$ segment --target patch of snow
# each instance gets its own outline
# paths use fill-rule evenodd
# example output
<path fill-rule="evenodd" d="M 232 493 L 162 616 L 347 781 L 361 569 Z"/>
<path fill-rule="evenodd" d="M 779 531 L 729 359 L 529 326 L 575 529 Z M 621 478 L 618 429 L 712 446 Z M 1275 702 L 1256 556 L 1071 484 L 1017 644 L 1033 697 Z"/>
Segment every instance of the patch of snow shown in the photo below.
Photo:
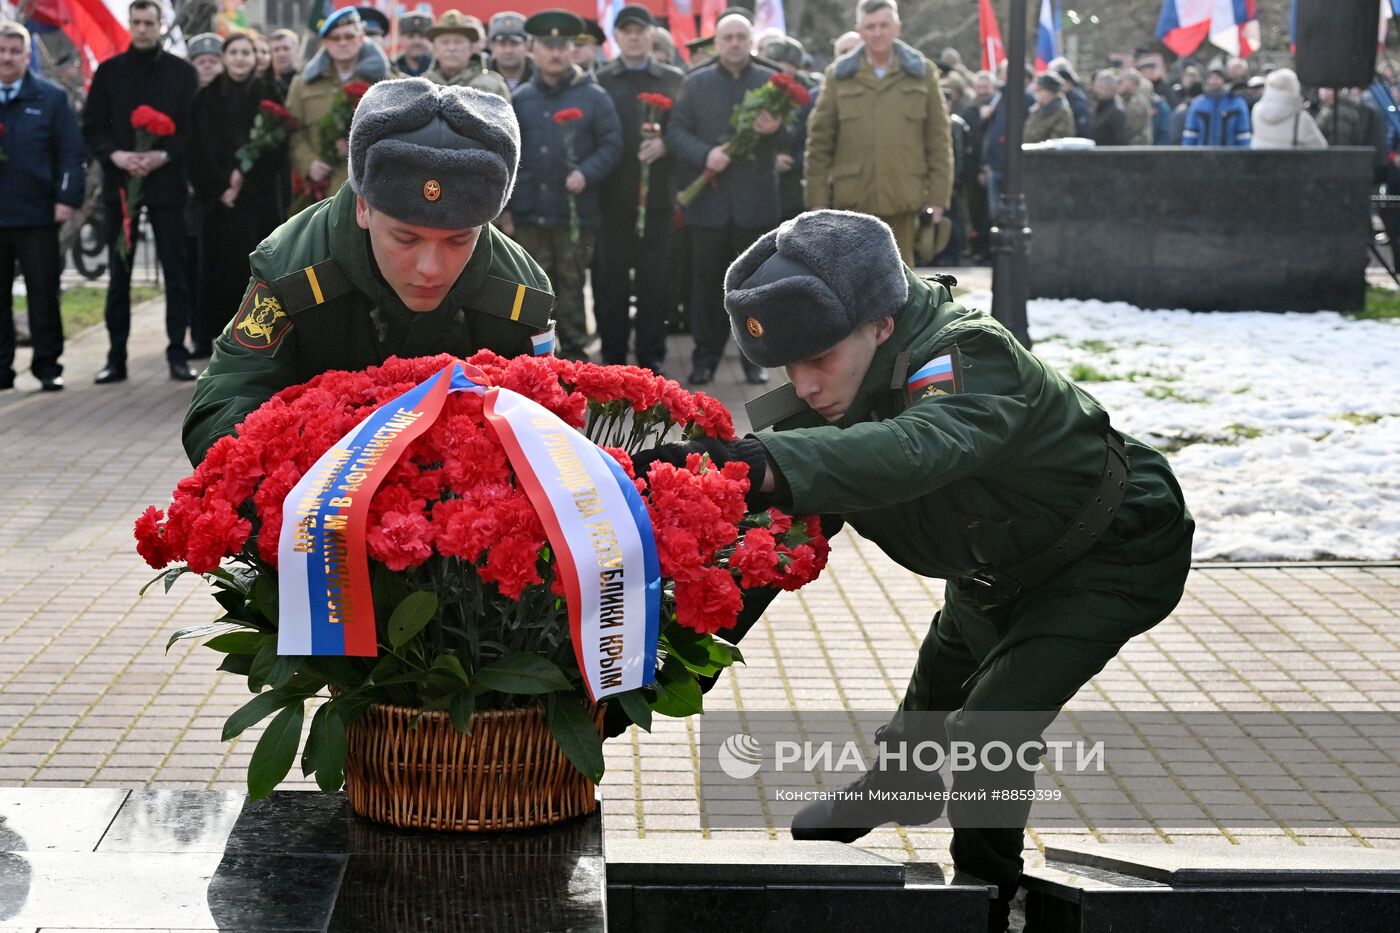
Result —
<path fill-rule="evenodd" d="M 1400 559 L 1400 322 L 1352 320 L 1335 313 L 1205 313 L 1142 310 L 1124 303 L 1040 299 L 1029 303 L 1028 316 L 1036 353 L 1075 380 L 1109 409 L 1116 427 L 1162 449 L 1169 457 L 1197 522 L 1196 559 Z M 980 291 L 959 300 L 972 307 L 990 308 L 990 294 Z"/>

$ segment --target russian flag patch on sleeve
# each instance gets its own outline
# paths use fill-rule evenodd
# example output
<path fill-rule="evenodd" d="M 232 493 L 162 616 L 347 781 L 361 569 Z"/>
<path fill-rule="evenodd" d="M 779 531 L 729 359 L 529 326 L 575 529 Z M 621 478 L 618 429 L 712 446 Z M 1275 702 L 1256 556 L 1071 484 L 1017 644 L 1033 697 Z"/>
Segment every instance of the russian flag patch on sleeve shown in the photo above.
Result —
<path fill-rule="evenodd" d="M 555 330 L 552 326 L 548 331 L 531 336 L 533 355 L 550 355 L 554 353 L 555 347 Z"/>
<path fill-rule="evenodd" d="M 938 356 L 924 364 L 907 379 L 908 396 L 911 401 L 938 395 L 955 394 L 958 390 L 958 366 L 956 347 L 951 352 Z"/>

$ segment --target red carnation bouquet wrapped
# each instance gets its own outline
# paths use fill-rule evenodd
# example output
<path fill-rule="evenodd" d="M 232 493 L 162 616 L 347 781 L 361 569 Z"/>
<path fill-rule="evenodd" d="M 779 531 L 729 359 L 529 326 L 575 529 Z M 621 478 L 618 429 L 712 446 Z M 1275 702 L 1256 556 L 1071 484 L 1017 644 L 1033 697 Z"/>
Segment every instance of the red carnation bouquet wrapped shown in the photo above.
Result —
<path fill-rule="evenodd" d="M 235 153 L 241 173 L 247 175 L 258 160 L 269 154 L 280 152 L 286 147 L 291 132 L 297 128 L 299 123 L 284 106 L 269 98 L 261 101 L 247 140 Z"/>
<path fill-rule="evenodd" d="M 171 136 L 176 132 L 176 124 L 168 115 L 147 105 L 140 105 L 133 110 L 130 117 L 130 123 L 135 132 L 135 152 L 144 153 L 152 150 L 158 140 Z M 118 248 L 124 260 L 128 259 L 134 244 L 135 223 L 141 212 L 141 195 L 144 180 L 142 176 L 129 175 L 126 184 L 119 192 L 121 203 L 123 234 L 118 240 Z"/>
<path fill-rule="evenodd" d="M 641 125 L 641 135 L 644 140 L 661 138 L 662 130 L 661 121 L 664 115 L 670 111 L 673 105 L 672 99 L 663 93 L 643 92 L 636 95 L 643 108 L 643 117 Z M 639 238 L 644 235 L 649 188 L 650 162 L 642 161 L 641 168 L 636 232 Z"/>
<path fill-rule="evenodd" d="M 345 160 L 346 156 L 340 149 L 339 143 L 347 141 L 354 114 L 360 101 L 371 86 L 369 82 L 355 80 L 344 83 L 336 92 L 329 110 L 319 123 L 318 154 L 321 161 L 334 165 Z M 289 210 L 289 216 L 294 216 L 302 210 L 324 199 L 330 194 L 328 180 L 316 181 L 309 174 L 292 176 L 293 202 Z"/>
<path fill-rule="evenodd" d="M 450 394 L 438 419 L 407 447 L 370 500 L 366 529 L 379 657 L 282 656 L 277 653 L 279 539 L 286 496 L 324 453 L 367 415 L 455 361 L 442 357 L 391 360 L 362 372 L 329 372 L 277 394 L 211 448 L 193 474 L 180 481 L 166 510 L 148 507 L 135 524 L 137 551 L 156 569 L 167 591 L 183 573 L 200 573 L 212 584 L 225 615 L 215 623 L 179 631 L 170 640 L 212 636 L 208 646 L 226 655 L 219 669 L 245 676 L 254 695 L 224 726 L 225 741 L 274 712 L 279 717 L 260 740 L 249 765 L 249 791 L 255 797 L 267 795 L 291 768 L 307 700 L 331 694 L 313 718 L 302 763 L 327 793 L 341 787 L 345 726 L 376 703 L 449 712 L 456 729 L 469 733 L 474 711 L 542 703 L 558 744 L 580 771 L 597 781 L 602 772 L 601 743 L 592 728 L 577 728 L 586 694 L 571 640 L 564 586 L 545 530 L 476 394 Z M 619 464 L 640 494 L 651 522 L 663 587 L 655 682 L 613 696 L 635 723 L 649 729 L 652 715 L 685 716 L 702 712 L 700 678 L 742 660 L 739 650 L 716 634 L 735 624 L 746 588 L 797 588 L 817 578 L 830 552 L 816 516 L 795 518 L 774 510 L 747 515 L 748 465 L 693 456 L 682 470 L 658 461 L 644 478 L 633 476 L 630 454 L 675 437 L 733 439 L 732 417 L 718 401 L 639 368 L 576 363 L 549 356 L 506 358 L 484 350 L 469 360 L 496 386 L 519 392 L 588 437 Z"/>
<path fill-rule="evenodd" d="M 799 81 L 783 73 L 772 75 L 768 83 L 747 92 L 744 98 L 731 114 L 731 125 L 735 133 L 724 145 L 724 152 L 732 158 L 752 158 L 761 136 L 754 128 L 754 122 L 760 112 L 765 111 L 785 124 L 801 108 L 811 103 L 811 94 Z M 677 201 L 682 207 L 690 205 L 706 186 L 713 184 L 717 173 L 707 168 L 700 176 L 677 195 Z"/>

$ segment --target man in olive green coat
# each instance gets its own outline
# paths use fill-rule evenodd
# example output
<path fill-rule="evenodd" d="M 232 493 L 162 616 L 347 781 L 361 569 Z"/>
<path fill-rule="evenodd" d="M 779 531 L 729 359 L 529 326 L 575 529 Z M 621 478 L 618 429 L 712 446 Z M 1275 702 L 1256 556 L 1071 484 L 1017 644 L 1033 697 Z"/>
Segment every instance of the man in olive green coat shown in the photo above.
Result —
<path fill-rule="evenodd" d="M 436 84 L 469 87 L 496 94 L 507 100 L 511 99 L 511 92 L 503 77 L 486 67 L 483 57 L 473 52 L 473 46 L 483 40 L 484 28 L 479 19 L 454 9 L 445 12 L 436 25 L 426 32 L 432 43 L 434 57 L 432 65 L 423 76 Z"/>
<path fill-rule="evenodd" d="M 188 456 L 196 464 L 219 437 L 234 432 L 244 417 L 277 392 L 331 369 L 358 370 L 388 359 L 450 353 L 463 358 L 483 348 L 508 356 L 553 352 L 552 294 L 547 276 L 529 254 L 489 224 L 504 207 L 514 182 L 519 154 L 519 130 L 511 105 L 499 96 L 465 88 L 439 87 L 419 77 L 377 84 L 360 103 L 350 132 L 350 183 L 332 198 L 302 212 L 279 228 L 251 255 L 252 275 L 241 308 L 216 342 L 209 366 L 201 375 L 182 432 Z"/>
<path fill-rule="evenodd" d="M 391 64 L 379 46 L 365 41 L 363 23 L 354 7 L 346 7 L 336 11 L 323 22 L 319 30 L 323 46 L 292 81 L 287 93 L 286 107 L 299 125 L 289 136 L 289 157 L 293 178 L 310 177 L 313 182 L 326 182 L 328 194 L 333 195 L 346 181 L 345 140 L 322 140 L 322 122 L 330 112 L 338 92 L 347 82 L 360 81 L 371 84 L 392 76 Z M 337 147 L 339 158 L 327 160 L 323 142 Z"/>
<path fill-rule="evenodd" d="M 993 318 L 954 303 L 943 282 L 919 280 L 901 263 L 890 230 L 874 217 L 835 210 L 803 213 L 759 240 L 731 266 L 726 277 L 726 305 L 740 349 L 760 366 L 786 367 L 792 381 L 750 407 L 756 425 L 776 419 L 776 429 L 726 444 L 711 441 L 663 446 L 633 459 L 639 476 L 656 460 L 682 464 L 687 453 L 706 452 L 717 462 L 738 458 L 750 465 L 751 508 L 771 506 L 841 518 L 915 574 L 947 579 L 943 607 L 934 616 L 899 710 L 878 737 L 882 745 L 997 739 L 1015 748 L 1036 742 L 1058 712 L 1132 638 L 1164 619 L 1181 597 L 1189 565 L 1193 523 L 1168 463 L 1156 450 L 1112 430 L 1108 415 L 1095 400 L 1023 347 Z M 998 886 L 993 928 L 1002 928 L 1017 886 L 1029 803 L 994 805 L 954 799 L 949 805 L 955 867 Z M 866 803 L 868 790 L 940 790 L 936 774 L 899 774 L 875 768 L 853 785 L 851 798 L 808 805 L 792 821 L 794 838 L 854 841 L 882 822 L 928 823 L 942 813 L 939 800 L 894 808 Z M 1004 774 L 959 773 L 954 789 L 1030 789 L 1034 773 L 1014 767 Z M 740 638 L 759 614 L 750 605 L 726 638 Z"/>
<path fill-rule="evenodd" d="M 936 227 L 951 202 L 953 165 L 950 123 L 936 69 L 921 53 L 898 39 L 900 23 L 895 0 L 862 0 L 858 7 L 857 29 L 864 43 L 828 67 L 824 88 L 808 121 L 804 171 L 807 208 L 833 207 L 870 213 L 883 219 L 893 230 L 904 261 L 912 266 L 919 211 L 929 211 Z"/>

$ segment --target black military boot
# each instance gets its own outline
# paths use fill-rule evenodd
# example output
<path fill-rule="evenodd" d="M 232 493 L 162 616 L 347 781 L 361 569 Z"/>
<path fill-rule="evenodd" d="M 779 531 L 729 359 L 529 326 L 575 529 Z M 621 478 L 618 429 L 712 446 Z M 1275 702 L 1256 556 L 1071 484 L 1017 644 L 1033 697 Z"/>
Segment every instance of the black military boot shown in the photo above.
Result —
<path fill-rule="evenodd" d="M 945 787 L 942 777 L 937 771 L 923 771 L 913 767 L 902 769 L 893 761 L 889 769 L 881 768 L 883 757 L 877 757 L 871 768 L 837 794 L 836 799 L 818 800 L 803 807 L 792 819 L 791 834 L 796 840 L 822 840 L 852 843 L 882 824 L 920 825 L 932 822 L 941 816 L 946 802 L 942 797 Z M 877 743 L 884 745 L 884 728 L 877 733 Z"/>

